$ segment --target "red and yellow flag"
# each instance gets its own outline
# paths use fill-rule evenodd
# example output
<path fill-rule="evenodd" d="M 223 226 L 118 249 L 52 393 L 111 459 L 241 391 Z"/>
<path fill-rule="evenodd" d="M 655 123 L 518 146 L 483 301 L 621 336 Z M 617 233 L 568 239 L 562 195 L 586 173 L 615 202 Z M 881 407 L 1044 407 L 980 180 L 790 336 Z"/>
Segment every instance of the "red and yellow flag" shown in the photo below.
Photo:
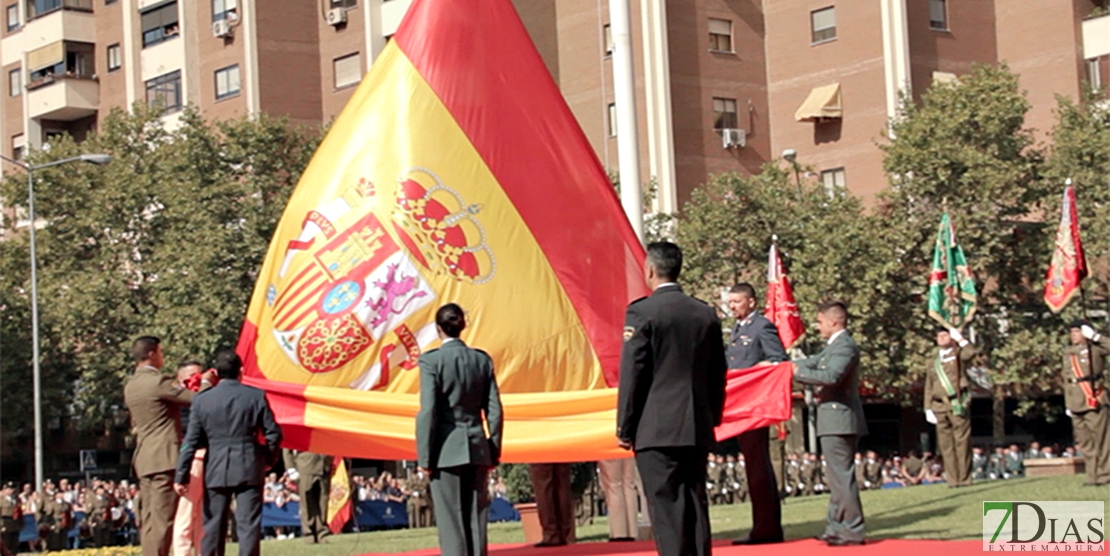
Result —
<path fill-rule="evenodd" d="M 769 253 L 767 280 L 767 293 L 765 311 L 765 316 L 775 324 L 783 346 L 788 350 L 796 346 L 801 340 L 805 333 L 805 326 L 801 319 L 790 282 L 785 272 L 776 244 L 772 243 Z"/>
<path fill-rule="evenodd" d="M 624 216 L 611 184 L 508 0 L 471 1 L 415 0 L 403 22 L 321 144 L 287 205 L 257 282 L 239 344 L 248 382 L 266 389 L 289 448 L 377 459 L 415 459 L 414 418 L 419 406 L 417 361 L 421 353 L 439 345 L 434 322 L 435 309 L 448 302 L 458 302 L 470 315 L 462 340 L 491 354 L 505 405 L 505 461 L 573 461 L 625 455 L 614 445 L 615 398 L 624 311 L 628 302 L 648 293 L 642 277 L 643 250 Z"/>
<path fill-rule="evenodd" d="M 1087 276 L 1087 268 L 1081 241 L 1074 188 L 1069 184 L 1065 189 L 1062 200 L 1061 217 L 1055 241 L 1055 248 L 1047 274 L 1044 295 L 1045 302 L 1054 313 L 1059 313 L 1081 289 L 1081 280 Z"/>
<path fill-rule="evenodd" d="M 344 458 L 335 455 L 333 459 L 332 471 L 329 483 L 329 494 L 326 519 L 330 530 L 334 534 L 340 534 L 352 515 L 352 498 L 351 483 Z"/>

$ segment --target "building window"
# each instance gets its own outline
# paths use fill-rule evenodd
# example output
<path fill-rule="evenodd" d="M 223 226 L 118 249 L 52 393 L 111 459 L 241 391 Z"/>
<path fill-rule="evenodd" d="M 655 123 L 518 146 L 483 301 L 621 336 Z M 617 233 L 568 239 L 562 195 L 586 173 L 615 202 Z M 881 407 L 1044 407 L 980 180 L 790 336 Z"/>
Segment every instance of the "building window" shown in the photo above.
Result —
<path fill-rule="evenodd" d="M 153 107 L 161 108 L 164 114 L 181 109 L 183 100 L 181 76 L 181 71 L 174 72 L 157 77 L 146 82 L 146 98 L 149 105 Z"/>
<path fill-rule="evenodd" d="M 22 92 L 22 70 L 18 68 L 13 70 L 9 71 L 9 96 L 14 97 L 20 96 Z"/>
<path fill-rule="evenodd" d="M 94 55 L 95 45 L 88 43 L 84 43 L 65 41 L 58 41 L 27 53 L 28 78 L 26 88 L 30 90 L 53 83 L 57 78 L 76 78 L 91 79 L 96 72 Z"/>
<path fill-rule="evenodd" d="M 611 27 L 608 23 L 603 26 L 603 38 L 605 51 L 605 56 L 610 56 L 613 54 L 614 44 Z"/>
<path fill-rule="evenodd" d="M 113 4 L 117 2 L 117 0 L 105 0 L 105 5 L 109 5 Z"/>
<path fill-rule="evenodd" d="M 12 158 L 18 161 L 22 161 L 24 157 L 25 151 L 25 145 L 17 145 L 12 147 Z M 16 137 L 22 138 L 22 135 Z M 14 143 L 15 138 L 13 138 Z"/>
<path fill-rule="evenodd" d="M 330 0 L 330 4 L 331 8 L 353 8 L 357 6 L 357 0 Z"/>
<path fill-rule="evenodd" d="M 609 137 L 617 137 L 617 115 L 615 103 L 609 103 L 607 107 L 607 113 L 608 117 L 607 120 L 607 133 Z"/>
<path fill-rule="evenodd" d="M 6 25 L 9 32 L 16 30 L 20 27 L 19 13 L 18 4 L 13 4 L 6 7 Z"/>
<path fill-rule="evenodd" d="M 821 181 L 827 194 L 831 197 L 843 193 L 846 189 L 845 168 L 837 168 L 828 170 L 821 171 Z"/>
<path fill-rule="evenodd" d="M 241 86 L 239 65 L 235 65 L 220 69 L 215 72 L 216 98 L 218 100 L 239 95 Z"/>
<path fill-rule="evenodd" d="M 213 13 L 212 22 L 226 20 L 233 22 L 238 20 L 237 5 L 239 0 L 212 0 L 212 9 Z"/>
<path fill-rule="evenodd" d="M 178 35 L 180 30 L 178 20 L 178 8 L 176 0 L 141 13 L 141 18 L 143 38 L 143 47 L 155 45 Z"/>
<path fill-rule="evenodd" d="M 733 52 L 732 37 L 732 24 L 730 20 L 717 19 L 709 18 L 709 50 L 721 52 Z"/>
<path fill-rule="evenodd" d="M 714 126 L 714 130 L 729 129 L 734 129 L 738 128 L 737 103 L 736 99 L 718 98 L 713 98 Z"/>
<path fill-rule="evenodd" d="M 929 0 L 930 28 L 934 30 L 948 30 L 946 7 L 946 0 Z"/>
<path fill-rule="evenodd" d="M 335 89 L 339 89 L 358 84 L 361 79 L 361 58 L 360 53 L 355 53 L 333 60 L 334 80 L 334 85 Z"/>
<path fill-rule="evenodd" d="M 121 48 L 119 43 L 107 46 L 107 67 L 109 72 L 113 72 L 121 68 Z"/>
<path fill-rule="evenodd" d="M 27 0 L 26 4 L 27 14 L 27 19 L 31 19 L 61 9 L 71 9 L 87 11 L 93 11 L 92 0 Z"/>
<path fill-rule="evenodd" d="M 816 44 L 832 40 L 836 38 L 836 26 L 835 7 L 830 6 L 822 9 L 811 12 L 812 36 L 812 43 Z"/>

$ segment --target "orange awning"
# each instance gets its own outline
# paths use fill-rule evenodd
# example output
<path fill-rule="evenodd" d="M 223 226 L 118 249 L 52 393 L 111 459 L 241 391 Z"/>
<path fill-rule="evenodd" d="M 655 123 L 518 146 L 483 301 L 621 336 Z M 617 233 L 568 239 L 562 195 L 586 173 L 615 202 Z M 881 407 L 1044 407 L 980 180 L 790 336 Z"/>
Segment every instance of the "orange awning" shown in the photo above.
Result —
<path fill-rule="evenodd" d="M 823 119 L 842 118 L 842 106 L 841 91 L 839 83 L 834 83 L 812 89 L 806 99 L 795 113 L 795 119 L 800 122 L 811 121 L 819 121 Z"/>

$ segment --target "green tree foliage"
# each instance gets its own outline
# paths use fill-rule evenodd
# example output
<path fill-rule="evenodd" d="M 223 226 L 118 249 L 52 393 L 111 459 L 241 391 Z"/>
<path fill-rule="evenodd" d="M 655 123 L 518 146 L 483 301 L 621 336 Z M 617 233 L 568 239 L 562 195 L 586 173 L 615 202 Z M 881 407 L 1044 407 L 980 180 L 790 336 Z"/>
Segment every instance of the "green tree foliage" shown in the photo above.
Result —
<path fill-rule="evenodd" d="M 36 152 L 28 159 L 32 165 L 94 151 L 111 154 L 115 159 L 105 167 L 69 164 L 35 172 L 36 210 L 41 223 L 38 235 L 39 279 L 44 377 L 50 377 L 48 415 L 70 415 L 84 426 L 100 428 L 122 402 L 121 385 L 132 364 L 126 359 L 130 341 L 140 334 L 155 334 L 164 339 L 168 366 L 187 358 L 206 359 L 216 346 L 235 344 L 259 267 L 287 199 L 319 142 L 319 130 L 292 126 L 283 120 L 265 117 L 209 123 L 191 109 L 183 113 L 179 128 L 167 131 L 157 113 L 138 105 L 132 115 L 116 110 L 104 120 L 100 133 L 79 145 L 67 140 L 56 141 L 49 152 Z M 25 234 L 17 232 L 0 245 L 4 374 L 6 387 L 10 376 L 30 376 L 27 255 Z M 23 175 L 10 175 L 4 184 L 3 197 L 21 205 L 26 197 Z M 29 387 L 4 390 L 5 417 L 31 397 Z M 5 434 L 16 423 L 4 420 Z"/>

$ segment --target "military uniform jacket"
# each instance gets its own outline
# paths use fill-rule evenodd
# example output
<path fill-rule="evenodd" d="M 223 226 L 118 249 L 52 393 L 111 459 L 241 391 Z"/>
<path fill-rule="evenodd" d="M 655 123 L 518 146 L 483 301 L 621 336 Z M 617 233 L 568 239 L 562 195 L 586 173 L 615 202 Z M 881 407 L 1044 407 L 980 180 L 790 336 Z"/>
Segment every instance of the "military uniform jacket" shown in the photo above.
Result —
<path fill-rule="evenodd" d="M 60 502 L 51 499 L 47 499 L 38 511 L 37 520 L 40 529 L 47 529 L 51 531 L 58 532 L 69 530 L 71 516 L 69 505 L 64 502 Z"/>
<path fill-rule="evenodd" d="M 204 478 L 205 488 L 220 488 L 263 485 L 265 472 L 278 457 L 282 435 L 262 390 L 244 385 L 237 380 L 223 379 L 215 386 L 197 395 L 191 409 L 189 426 L 178 462 L 175 482 L 185 484 L 189 483 L 191 467 L 196 450 L 206 447 Z M 259 443 L 260 435 L 265 444 Z"/>
<path fill-rule="evenodd" d="M 292 450 L 284 450 L 283 454 L 284 464 L 287 469 L 291 468 L 296 469 L 299 475 L 306 481 L 311 482 L 312 478 L 330 476 L 329 464 L 332 458 L 330 456 L 308 452 Z"/>
<path fill-rule="evenodd" d="M 728 369 L 742 369 L 751 367 L 763 361 L 767 361 L 775 363 L 785 361 L 787 357 L 776 327 L 770 320 L 758 313 L 753 313 L 733 327 L 727 349 Z"/>
<path fill-rule="evenodd" d="M 180 406 L 189 404 L 194 396 L 194 392 L 174 384 L 174 379 L 151 367 L 139 367 L 128 380 L 124 389 L 124 398 L 131 416 L 132 428 L 136 436 L 136 446 L 132 462 L 136 475 L 140 477 L 173 470 L 177 464 L 181 437 Z"/>
<path fill-rule="evenodd" d="M 499 464 L 502 441 L 503 414 L 492 361 L 488 354 L 480 350 L 469 348 L 463 341 L 455 339 L 444 342 L 440 348 L 431 350 L 420 356 L 420 407 L 416 421 L 418 465 L 429 469 L 473 465 L 493 467 Z M 488 437 L 483 426 L 483 415 L 489 431 Z"/>
<path fill-rule="evenodd" d="M 1072 356 L 1078 356 L 1078 364 L 1085 378 L 1104 374 L 1104 358 L 1110 350 L 1110 337 L 1104 336 L 1097 342 L 1086 342 L 1080 345 L 1070 345 L 1065 348 L 1063 357 L 1062 378 L 1066 409 L 1074 413 L 1086 412 L 1094 409 L 1087 404 L 1086 397 L 1083 387 L 1083 382 L 1078 381 L 1073 369 Z M 1106 382 L 1104 376 L 1098 379 L 1087 381 L 1095 394 L 1100 406 L 1110 404 L 1110 400 L 1105 387 Z"/>
<path fill-rule="evenodd" d="M 860 349 L 846 330 L 838 333 L 818 355 L 793 362 L 798 370 L 794 380 L 799 383 L 819 386 L 817 394 L 820 400 L 817 410 L 817 435 L 866 435 L 868 431 L 859 392 L 859 373 Z"/>
<path fill-rule="evenodd" d="M 968 344 L 959 348 L 953 348 L 947 353 L 940 356 L 942 369 L 950 382 L 956 390 L 956 395 L 962 395 L 971 385 L 966 373 L 966 366 L 979 351 L 975 346 Z M 938 376 L 935 367 L 936 356 L 930 360 L 925 374 L 924 395 L 924 409 L 933 411 L 937 413 L 947 413 L 952 411 L 951 400 L 942 382 Z"/>
<path fill-rule="evenodd" d="M 632 443 L 635 450 L 664 447 L 711 447 L 715 441 L 713 428 L 720 424 L 723 414 L 727 366 L 720 322 L 713 308 L 683 293 L 677 285 L 669 284 L 658 287 L 651 296 L 635 301 L 627 307 L 620 369 L 617 434 L 620 439 Z"/>
<path fill-rule="evenodd" d="M 0 532 L 10 533 L 22 530 L 22 523 L 18 522 L 16 514 L 20 507 L 19 500 L 13 495 L 0 495 Z"/>

